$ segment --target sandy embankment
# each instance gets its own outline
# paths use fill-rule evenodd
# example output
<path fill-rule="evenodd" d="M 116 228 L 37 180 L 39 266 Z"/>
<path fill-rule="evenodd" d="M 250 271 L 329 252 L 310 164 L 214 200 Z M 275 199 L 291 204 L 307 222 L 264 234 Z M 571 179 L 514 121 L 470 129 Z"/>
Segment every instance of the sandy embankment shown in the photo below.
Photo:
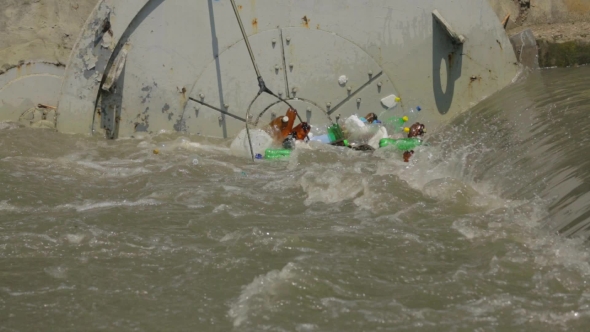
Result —
<path fill-rule="evenodd" d="M 590 63 L 590 0 L 488 0 L 500 20 L 510 15 L 506 27 L 508 35 L 512 36 L 526 29 L 531 29 L 536 38 L 539 49 L 539 63 L 541 67 L 563 67 Z"/>

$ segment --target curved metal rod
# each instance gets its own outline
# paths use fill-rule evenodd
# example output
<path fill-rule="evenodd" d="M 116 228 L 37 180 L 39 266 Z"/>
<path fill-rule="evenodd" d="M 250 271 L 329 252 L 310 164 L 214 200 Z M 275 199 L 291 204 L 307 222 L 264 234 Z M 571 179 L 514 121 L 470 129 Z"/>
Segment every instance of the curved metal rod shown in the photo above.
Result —
<path fill-rule="evenodd" d="M 282 102 L 286 104 L 292 109 L 296 111 L 298 110 L 292 106 L 288 101 L 279 97 L 273 93 L 271 92 L 267 92 L 271 95 L 278 99 L 278 101 L 274 103 L 273 103 L 264 110 L 257 118 L 255 125 L 257 125 L 258 121 L 258 120 L 262 114 L 272 106 L 273 106 Z M 259 95 L 258 94 L 252 102 L 251 102 L 249 108 L 248 106 L 247 114 L 249 114 L 251 108 L 254 102 Z M 301 117 L 299 113 L 297 111 L 297 118 L 298 118 L 300 122 L 304 122 Z"/>
<path fill-rule="evenodd" d="M 248 50 L 249 54 L 251 60 L 256 73 L 259 87 L 259 91 L 255 98 L 253 99 L 248 108 L 246 114 L 246 127 L 250 148 L 251 155 L 253 162 L 255 158 L 254 153 L 252 147 L 251 138 L 249 129 L 248 124 L 250 114 L 250 110 L 256 99 L 264 92 L 269 94 L 273 96 L 281 101 L 285 103 L 291 108 L 296 111 L 297 116 L 300 122 L 303 122 L 301 117 L 295 108 L 294 108 L 285 100 L 279 97 L 269 89 L 267 88 L 265 83 L 261 75 L 257 64 L 247 35 L 244 28 L 238 8 L 236 5 L 235 0 L 230 0 L 244 40 Z M 305 137 L 309 140 L 308 136 Z"/>
<path fill-rule="evenodd" d="M 303 98 L 290 98 L 287 100 L 298 100 L 306 102 L 311 104 L 315 106 L 324 112 L 330 122 L 335 123 L 332 119 L 330 114 L 323 109 L 316 103 L 311 100 L 310 100 Z M 270 104 L 260 113 L 258 115 L 255 122 L 252 124 L 257 127 L 261 117 L 272 107 L 282 102 L 280 100 Z"/>
<path fill-rule="evenodd" d="M 300 124 L 304 122 L 296 108 L 293 107 L 288 101 L 277 96 L 271 91 L 266 92 L 270 94 L 279 100 L 279 101 L 276 102 L 271 104 L 261 112 L 257 118 L 255 124 L 254 122 L 254 126 L 257 126 L 260 118 L 269 108 L 282 102 L 286 104 L 292 109 L 296 111 L 296 115 L 300 122 Z M 252 101 L 249 106 L 246 113 L 246 126 L 247 132 L 249 132 L 248 125 L 248 123 L 250 115 L 251 108 L 255 102 L 262 92 L 260 90 L 259 92 L 256 96 Z M 306 135 L 305 139 L 309 140 L 309 139 L 308 135 Z M 330 117 L 328 114 L 328 118 L 332 121 Z"/>
<path fill-rule="evenodd" d="M 231 3 L 238 22 L 239 26 L 247 47 L 250 57 L 256 73 L 257 77 L 260 78 L 261 76 L 259 69 L 255 60 L 255 58 L 250 44 L 245 31 L 238 9 L 235 3 L 235 0 L 231 0 Z"/>
<path fill-rule="evenodd" d="M 249 128 L 249 124 L 248 124 L 250 116 L 250 110 L 253 104 L 261 94 L 261 92 L 260 91 L 252 101 L 249 106 L 246 113 L 246 118 L 245 125 L 250 148 L 251 156 L 253 161 L 255 160 L 255 156 L 254 155 L 252 142 Z"/>

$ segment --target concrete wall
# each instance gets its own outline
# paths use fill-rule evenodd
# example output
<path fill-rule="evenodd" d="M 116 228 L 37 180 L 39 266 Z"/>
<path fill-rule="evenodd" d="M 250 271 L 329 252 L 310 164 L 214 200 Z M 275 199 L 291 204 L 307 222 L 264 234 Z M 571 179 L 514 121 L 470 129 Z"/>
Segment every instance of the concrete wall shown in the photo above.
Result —
<path fill-rule="evenodd" d="M 27 125 L 35 125 L 43 122 L 53 124 L 56 115 L 53 109 L 34 109 L 39 103 L 55 107 L 58 101 L 65 68 L 74 45 L 87 18 L 99 0 L 0 0 L 0 121 L 18 120 Z"/>
<path fill-rule="evenodd" d="M 1 0 L 0 5 L 0 74 L 5 71 L 16 66 L 21 63 L 42 61 L 57 64 L 66 64 L 73 46 L 86 20 L 99 0 Z"/>

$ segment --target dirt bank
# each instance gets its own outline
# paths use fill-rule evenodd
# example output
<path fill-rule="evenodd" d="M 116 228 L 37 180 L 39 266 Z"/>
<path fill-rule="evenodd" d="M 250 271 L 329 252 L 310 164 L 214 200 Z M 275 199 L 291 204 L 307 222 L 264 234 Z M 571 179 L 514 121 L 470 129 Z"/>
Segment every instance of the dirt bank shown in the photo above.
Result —
<path fill-rule="evenodd" d="M 543 67 L 565 67 L 586 64 L 590 63 L 590 0 L 488 0 L 500 20 L 504 20 L 506 16 L 510 15 L 506 25 L 508 35 L 512 36 L 529 28 L 533 33 L 539 49 L 538 55 L 539 65 Z"/>
<path fill-rule="evenodd" d="M 502 20 L 508 15 L 510 15 L 506 28 L 509 31 L 523 27 L 537 27 L 552 24 L 586 22 L 590 22 L 590 0 L 488 0 L 491 6 L 496 13 L 499 19 Z"/>

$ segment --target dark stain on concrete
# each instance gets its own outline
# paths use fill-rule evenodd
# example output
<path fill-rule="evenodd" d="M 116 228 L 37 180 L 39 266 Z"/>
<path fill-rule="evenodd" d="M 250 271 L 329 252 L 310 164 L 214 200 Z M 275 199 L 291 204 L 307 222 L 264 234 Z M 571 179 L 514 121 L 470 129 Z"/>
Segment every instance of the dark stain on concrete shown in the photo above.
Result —
<path fill-rule="evenodd" d="M 139 120 L 142 122 L 136 122 L 135 125 L 135 131 L 138 132 L 147 132 L 149 128 L 149 115 L 145 115 L 145 117 Z"/>
<path fill-rule="evenodd" d="M 177 121 L 175 125 L 173 126 L 176 131 L 179 132 L 185 132 L 186 130 L 186 124 L 184 120 L 181 115 Z"/>

